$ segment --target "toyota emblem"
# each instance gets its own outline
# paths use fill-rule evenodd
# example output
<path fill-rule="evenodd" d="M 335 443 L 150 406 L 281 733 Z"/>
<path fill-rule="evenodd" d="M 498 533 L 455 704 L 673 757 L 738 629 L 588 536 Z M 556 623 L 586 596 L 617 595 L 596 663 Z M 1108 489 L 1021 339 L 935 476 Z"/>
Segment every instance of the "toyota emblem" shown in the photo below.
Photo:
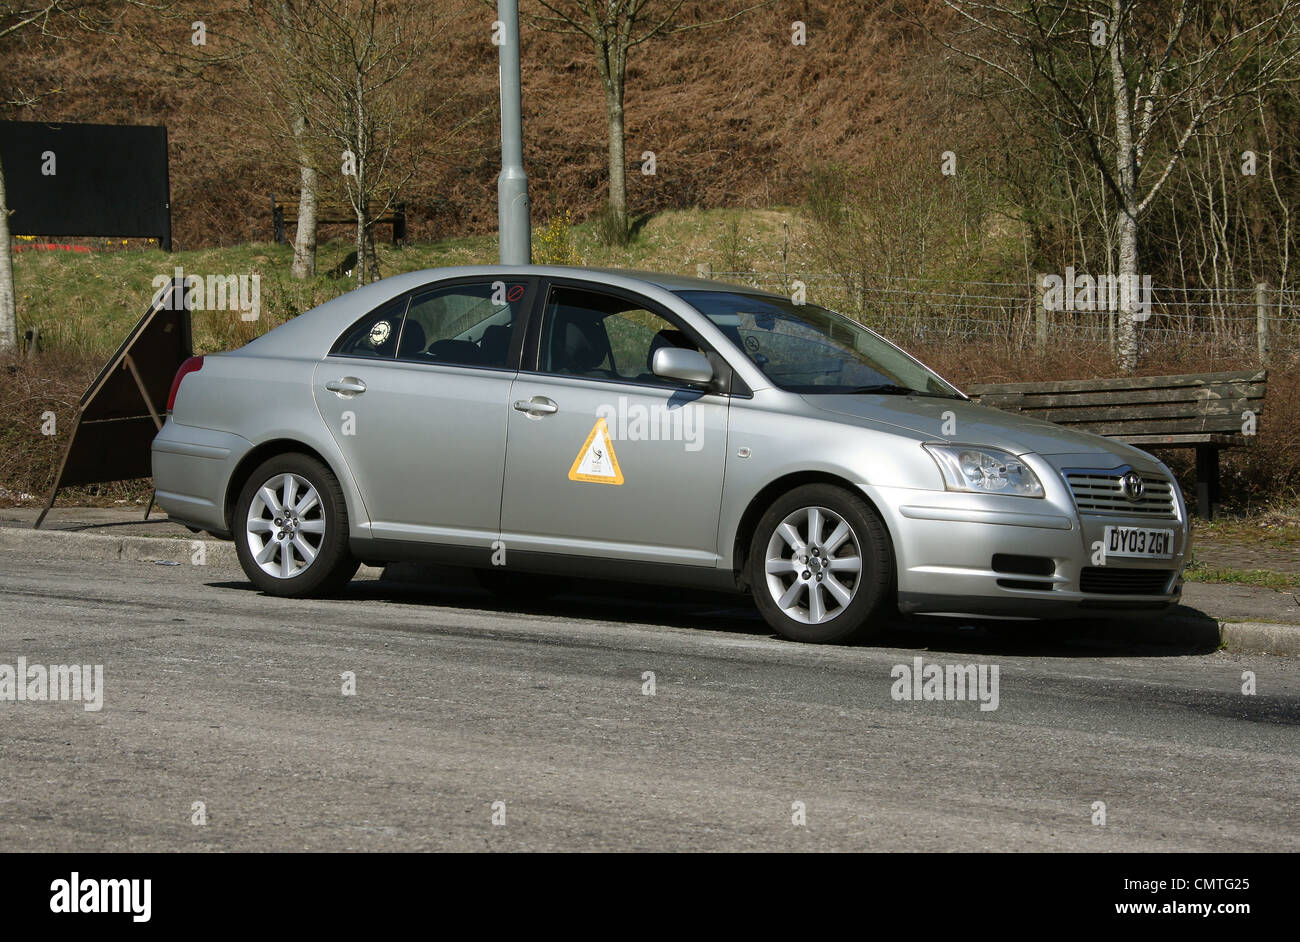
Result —
<path fill-rule="evenodd" d="M 1130 471 L 1123 475 L 1120 480 L 1120 487 L 1123 494 L 1130 501 L 1135 502 L 1140 501 L 1144 493 L 1145 486 L 1141 477 L 1137 474 Z"/>

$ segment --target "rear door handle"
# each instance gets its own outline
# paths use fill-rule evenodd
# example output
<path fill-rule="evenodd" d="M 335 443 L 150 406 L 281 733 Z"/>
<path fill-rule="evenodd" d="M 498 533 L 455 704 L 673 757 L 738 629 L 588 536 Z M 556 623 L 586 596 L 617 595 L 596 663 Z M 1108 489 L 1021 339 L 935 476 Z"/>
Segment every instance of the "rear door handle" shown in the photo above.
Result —
<path fill-rule="evenodd" d="M 515 410 L 537 416 L 558 413 L 558 405 L 551 399 L 540 396 L 536 396 L 528 400 L 516 400 L 512 406 Z"/>
<path fill-rule="evenodd" d="M 325 388 L 340 395 L 344 398 L 365 392 L 367 388 L 366 383 L 355 377 L 345 377 L 340 379 L 326 382 Z"/>

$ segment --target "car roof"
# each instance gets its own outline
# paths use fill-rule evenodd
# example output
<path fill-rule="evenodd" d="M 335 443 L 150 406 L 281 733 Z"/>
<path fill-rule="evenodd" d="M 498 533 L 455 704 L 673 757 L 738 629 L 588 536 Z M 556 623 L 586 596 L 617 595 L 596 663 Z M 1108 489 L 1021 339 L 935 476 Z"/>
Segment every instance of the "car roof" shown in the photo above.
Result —
<path fill-rule="evenodd" d="M 443 279 L 534 277 L 567 278 L 631 290 L 652 288 L 664 292 L 733 290 L 751 295 L 779 298 L 783 296 L 747 286 L 680 275 L 609 268 L 543 265 L 469 265 L 419 270 L 400 273 L 349 291 L 296 317 L 252 341 L 242 349 L 252 355 L 286 355 L 293 350 L 323 356 L 318 348 L 332 344 L 336 335 L 368 310 L 406 291 Z"/>
<path fill-rule="evenodd" d="M 675 274 L 612 268 L 582 268 L 580 271 L 621 276 L 637 280 L 670 291 L 733 289 L 744 293 L 780 297 L 772 292 L 742 284 Z"/>
<path fill-rule="evenodd" d="M 746 285 L 671 273 L 604 267 L 545 265 L 481 265 L 431 269 L 408 273 L 413 279 L 417 276 L 429 280 L 440 277 L 484 275 L 524 275 L 579 278 L 585 280 L 599 281 L 602 275 L 639 282 L 673 292 L 693 290 L 735 290 L 749 294 L 778 297 L 783 295 Z"/>

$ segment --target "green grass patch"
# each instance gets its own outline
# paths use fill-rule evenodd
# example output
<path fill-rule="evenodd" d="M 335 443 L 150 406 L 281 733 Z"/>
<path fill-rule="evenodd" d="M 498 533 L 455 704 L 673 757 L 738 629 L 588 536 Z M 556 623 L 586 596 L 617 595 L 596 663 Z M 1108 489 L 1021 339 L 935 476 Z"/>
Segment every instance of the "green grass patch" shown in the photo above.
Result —
<path fill-rule="evenodd" d="M 39 328 L 44 350 L 101 357 L 109 356 L 149 304 L 156 276 L 171 276 L 177 266 L 196 276 L 258 274 L 261 282 L 261 318 L 256 322 L 243 322 L 235 311 L 194 311 L 195 348 L 201 352 L 234 348 L 302 313 L 355 287 L 353 280 L 338 274 L 354 246 L 342 239 L 319 246 L 316 277 L 301 281 L 291 276 L 292 248 L 271 243 L 255 243 L 166 254 L 156 249 L 130 247 L 87 254 L 52 251 L 22 251 L 14 257 L 19 332 Z M 631 244 L 612 248 L 598 242 L 594 220 L 572 226 L 572 245 L 584 265 L 695 274 L 697 263 L 708 263 L 714 271 L 753 270 L 772 272 L 807 270 L 812 263 L 796 210 L 779 208 L 755 210 L 686 210 L 657 213 L 639 221 Z M 377 246 L 381 276 L 425 269 L 497 262 L 497 237 L 483 234 L 397 247 L 381 242 Z M 548 220 L 538 217 L 534 240 L 542 238 Z"/>
<path fill-rule="evenodd" d="M 1292 590 L 1300 588 L 1300 574 L 1286 573 L 1260 569 L 1248 570 L 1209 566 L 1193 563 L 1184 570 L 1185 581 L 1204 583 L 1249 585 L 1277 590 Z"/>

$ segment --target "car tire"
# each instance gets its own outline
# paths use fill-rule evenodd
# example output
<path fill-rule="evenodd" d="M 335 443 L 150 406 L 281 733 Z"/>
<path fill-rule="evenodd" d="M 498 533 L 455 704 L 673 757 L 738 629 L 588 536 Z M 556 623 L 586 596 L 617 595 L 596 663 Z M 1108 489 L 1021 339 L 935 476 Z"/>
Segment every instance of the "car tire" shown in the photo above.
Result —
<path fill-rule="evenodd" d="M 878 634 L 893 597 L 893 552 L 888 532 L 878 514 L 862 497 L 830 484 L 814 484 L 798 487 L 776 500 L 761 517 L 752 539 L 747 567 L 750 586 L 760 614 L 778 634 L 791 640 L 815 643 L 833 643 Z"/>
<path fill-rule="evenodd" d="M 231 526 L 241 567 L 254 584 L 270 595 L 295 598 L 329 595 L 339 590 L 354 576 L 360 563 L 352 556 L 348 544 L 349 530 L 346 503 L 336 476 L 321 461 L 300 453 L 286 453 L 272 458 L 259 465 L 247 479 L 237 501 Z M 284 504 L 293 504 L 293 512 L 284 515 Z"/>

